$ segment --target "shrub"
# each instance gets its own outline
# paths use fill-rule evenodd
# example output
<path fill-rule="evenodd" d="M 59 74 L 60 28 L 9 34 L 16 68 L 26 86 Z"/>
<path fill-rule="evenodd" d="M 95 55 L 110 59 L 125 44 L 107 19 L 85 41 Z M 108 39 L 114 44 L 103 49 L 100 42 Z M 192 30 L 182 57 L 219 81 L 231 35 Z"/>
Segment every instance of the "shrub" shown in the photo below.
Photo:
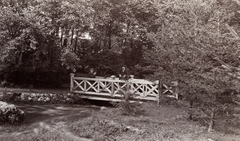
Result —
<path fill-rule="evenodd" d="M 143 113 L 144 111 L 145 110 L 141 110 L 141 104 L 137 103 L 138 102 L 131 103 L 130 100 L 132 100 L 135 95 L 135 92 L 132 91 L 130 87 L 130 83 L 127 79 L 126 81 L 126 87 L 118 90 L 119 93 L 123 95 L 122 100 L 119 102 L 111 102 L 112 105 L 121 109 L 123 115 L 139 115 Z"/>
<path fill-rule="evenodd" d="M 125 127 L 124 127 L 120 124 L 113 122 L 114 121 L 103 120 L 97 117 L 93 117 L 95 116 L 87 118 L 86 118 L 80 121 L 76 121 L 69 125 L 70 129 L 70 130 L 78 135 L 78 136 L 86 138 L 91 138 L 95 140 L 106 140 L 106 139 L 110 140 L 114 140 L 114 136 L 120 134 L 121 134 L 125 131 L 126 131 Z M 82 128 L 79 128 L 80 127 Z"/>
<path fill-rule="evenodd" d="M 21 110 L 17 108 L 16 107 L 16 106 L 12 104 L 8 104 L 5 102 L 0 101 L 0 120 L 1 120 L 0 122 L 3 123 L 12 123 L 16 124 L 20 123 L 24 120 L 25 116 L 24 112 Z"/>

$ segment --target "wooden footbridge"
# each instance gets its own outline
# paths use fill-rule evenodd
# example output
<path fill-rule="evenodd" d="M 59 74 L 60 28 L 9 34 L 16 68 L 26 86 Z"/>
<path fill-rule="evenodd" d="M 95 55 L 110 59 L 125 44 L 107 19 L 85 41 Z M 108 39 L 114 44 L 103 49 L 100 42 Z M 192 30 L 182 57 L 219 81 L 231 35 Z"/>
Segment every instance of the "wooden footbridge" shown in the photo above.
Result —
<path fill-rule="evenodd" d="M 166 96 L 171 98 L 178 99 L 178 86 L 177 82 L 174 82 L 172 86 L 168 86 L 164 84 L 160 84 L 158 81 L 154 82 L 146 80 L 140 79 L 134 79 L 132 78 L 128 80 L 120 80 L 117 78 L 108 78 L 98 77 L 94 78 L 82 77 L 75 77 L 74 74 L 71 74 L 71 83 L 70 90 L 72 93 L 76 93 L 80 94 L 82 98 L 89 99 L 97 100 L 110 101 L 120 101 L 124 96 L 123 92 L 127 90 L 127 86 L 131 95 L 129 100 L 136 101 L 134 100 L 151 101 L 158 101 L 159 103 L 159 99 L 163 96 Z"/>

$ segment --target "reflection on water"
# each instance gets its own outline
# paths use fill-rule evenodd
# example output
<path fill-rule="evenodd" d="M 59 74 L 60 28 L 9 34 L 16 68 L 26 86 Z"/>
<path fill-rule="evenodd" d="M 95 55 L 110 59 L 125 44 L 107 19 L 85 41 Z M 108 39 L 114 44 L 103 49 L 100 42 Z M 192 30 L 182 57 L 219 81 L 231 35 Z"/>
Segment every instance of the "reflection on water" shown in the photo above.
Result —
<path fill-rule="evenodd" d="M 26 118 L 24 122 L 21 124 L 24 124 L 31 125 L 35 123 L 44 122 L 49 124 L 53 124 L 57 121 L 62 120 L 60 121 L 69 120 L 67 121 L 76 120 L 90 116 L 93 110 L 98 110 L 99 108 L 98 106 L 84 105 L 66 105 L 60 104 L 62 105 L 56 104 L 40 104 L 36 103 L 38 104 L 16 104 L 16 106 L 25 112 Z"/>

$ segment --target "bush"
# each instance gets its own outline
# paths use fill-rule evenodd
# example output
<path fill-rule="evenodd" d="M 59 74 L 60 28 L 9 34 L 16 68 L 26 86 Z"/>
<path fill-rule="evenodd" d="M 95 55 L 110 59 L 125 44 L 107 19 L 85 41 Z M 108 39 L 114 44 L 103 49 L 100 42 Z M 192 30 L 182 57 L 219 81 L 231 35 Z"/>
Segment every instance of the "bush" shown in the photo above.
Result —
<path fill-rule="evenodd" d="M 87 138 L 91 138 L 95 140 L 106 140 L 106 139 L 110 140 L 114 140 L 114 136 L 121 134 L 125 131 L 128 130 L 120 124 L 113 122 L 114 121 L 103 120 L 97 117 L 95 117 L 93 116 L 82 120 L 73 122 L 70 126 L 70 130 L 76 134 L 81 137 Z M 79 128 L 80 127 L 82 128 Z"/>
<path fill-rule="evenodd" d="M 21 110 L 17 108 L 16 107 L 16 106 L 12 104 L 8 104 L 5 102 L 0 101 L 0 122 L 3 123 L 12 123 L 16 124 L 20 123 L 24 120 L 25 116 L 24 112 Z"/>
<path fill-rule="evenodd" d="M 138 102 L 132 103 L 130 103 L 130 100 L 132 100 L 135 94 L 136 93 L 132 91 L 130 87 L 130 83 L 127 79 L 126 81 L 126 87 L 118 90 L 118 91 L 122 96 L 123 94 L 123 97 L 121 101 L 119 102 L 112 102 L 112 104 L 116 107 L 120 108 L 122 112 L 123 115 L 138 115 L 143 114 L 144 110 L 141 110 L 141 104 L 137 103 Z"/>

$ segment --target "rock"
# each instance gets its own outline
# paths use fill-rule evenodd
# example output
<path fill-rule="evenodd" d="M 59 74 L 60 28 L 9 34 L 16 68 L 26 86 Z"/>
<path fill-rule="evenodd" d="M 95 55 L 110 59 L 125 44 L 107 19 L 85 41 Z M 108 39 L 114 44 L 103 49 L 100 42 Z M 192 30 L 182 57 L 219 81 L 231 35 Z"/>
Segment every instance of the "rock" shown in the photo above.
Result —
<path fill-rule="evenodd" d="M 13 94 L 12 92 L 12 96 L 11 100 L 16 101 L 21 101 L 21 97 L 22 93 L 16 92 L 14 92 Z"/>
<path fill-rule="evenodd" d="M 99 109 L 102 111 L 107 109 L 107 108 L 103 106 Z"/>
<path fill-rule="evenodd" d="M 41 94 L 40 93 L 36 93 L 36 97 L 39 97 L 37 98 L 41 97 Z"/>
<path fill-rule="evenodd" d="M 36 97 L 36 95 L 37 94 L 33 93 L 32 92 L 31 97 Z"/>
<path fill-rule="evenodd" d="M 20 96 L 22 101 L 25 101 L 26 99 L 27 98 L 25 93 L 22 93 L 21 96 Z"/>
<path fill-rule="evenodd" d="M 3 100 L 4 98 L 4 96 L 2 92 L 0 92 L 0 100 Z"/>
<path fill-rule="evenodd" d="M 12 92 L 8 92 L 5 94 L 4 92 L 3 97 L 3 99 L 8 101 L 13 100 L 14 100 L 14 96 Z"/>
<path fill-rule="evenodd" d="M 47 102 L 51 100 L 50 99 L 48 96 L 46 99 Z"/>
<path fill-rule="evenodd" d="M 144 130 L 141 130 L 135 127 L 131 126 L 126 126 L 126 129 L 130 130 L 137 133 L 144 133 Z"/>
<path fill-rule="evenodd" d="M 0 92 L 0 101 L 14 101 L 31 102 L 42 102 L 59 103 L 73 103 L 80 102 L 78 101 L 82 98 L 78 95 L 76 95 L 72 93 L 59 94 L 47 93 L 43 93 L 25 92 L 20 93 L 6 92 L 7 93 Z"/>
<path fill-rule="evenodd" d="M 38 102 L 38 97 L 34 96 L 36 97 L 32 97 L 32 100 L 36 102 L 37 100 Z"/>
<path fill-rule="evenodd" d="M 0 101 L 0 121 L 3 123 L 9 122 L 10 123 L 20 123 L 25 119 L 25 115 L 23 111 L 17 108 L 16 107 L 15 105 L 11 104 L 9 104 L 5 102 Z"/>
<path fill-rule="evenodd" d="M 43 97 L 39 97 L 38 100 L 39 102 L 44 101 L 44 98 Z"/>
<path fill-rule="evenodd" d="M 29 95 L 28 93 L 22 93 L 21 96 L 21 100 L 26 101 L 28 101 Z"/>

